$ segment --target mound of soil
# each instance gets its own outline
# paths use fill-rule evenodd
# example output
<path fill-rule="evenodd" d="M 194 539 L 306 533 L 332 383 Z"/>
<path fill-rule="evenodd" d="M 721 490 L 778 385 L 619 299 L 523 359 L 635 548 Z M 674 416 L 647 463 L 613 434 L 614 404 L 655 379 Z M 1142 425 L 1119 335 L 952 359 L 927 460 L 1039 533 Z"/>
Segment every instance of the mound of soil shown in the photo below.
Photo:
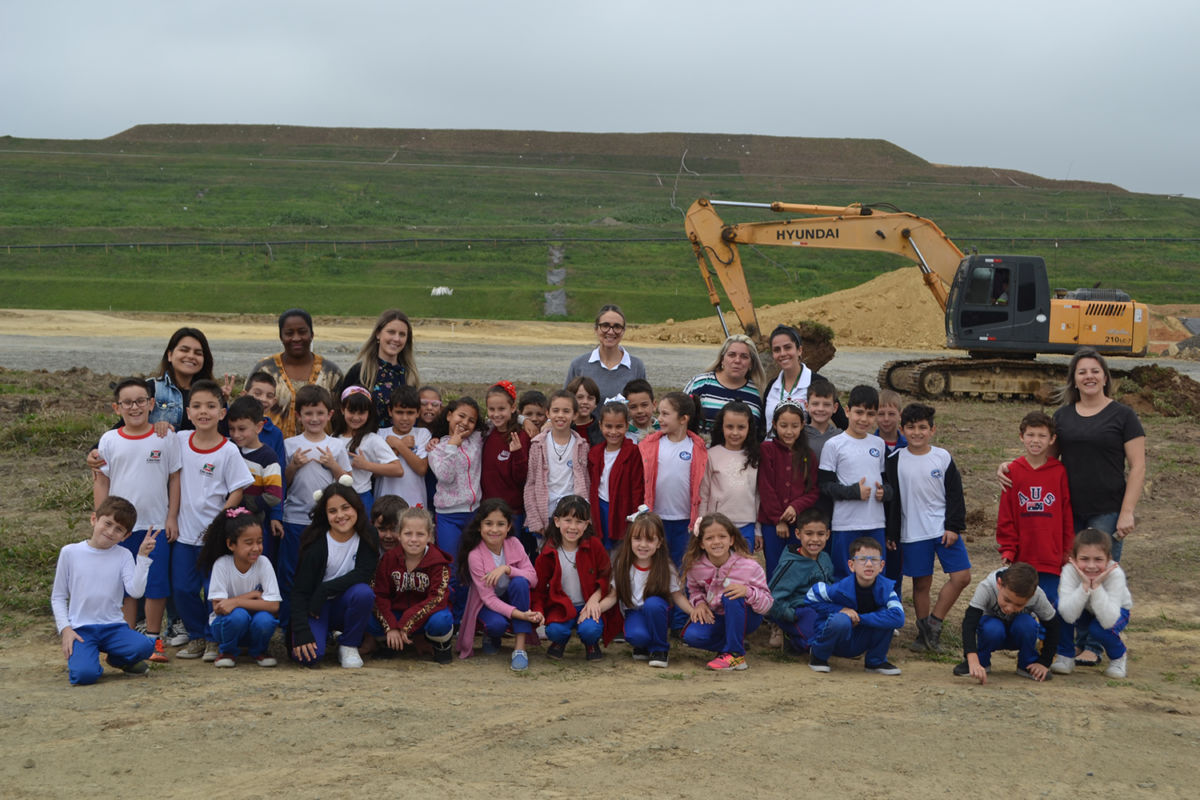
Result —
<path fill-rule="evenodd" d="M 834 341 L 841 346 L 886 347 L 919 350 L 937 350 L 945 347 L 944 314 L 915 269 L 898 269 L 883 274 L 859 286 L 811 299 L 773 306 L 767 305 L 759 307 L 757 316 L 761 330 L 768 332 L 778 324 L 798 325 L 810 320 L 829 327 L 834 332 Z M 714 316 L 698 320 L 640 327 L 638 336 L 674 343 L 720 343 L 723 339 L 719 321 Z"/>
<path fill-rule="evenodd" d="M 1135 409 L 1140 414 L 1157 414 L 1170 417 L 1188 416 L 1194 418 L 1200 414 L 1200 383 L 1174 369 L 1153 364 L 1133 368 L 1117 387 L 1118 399 Z"/>

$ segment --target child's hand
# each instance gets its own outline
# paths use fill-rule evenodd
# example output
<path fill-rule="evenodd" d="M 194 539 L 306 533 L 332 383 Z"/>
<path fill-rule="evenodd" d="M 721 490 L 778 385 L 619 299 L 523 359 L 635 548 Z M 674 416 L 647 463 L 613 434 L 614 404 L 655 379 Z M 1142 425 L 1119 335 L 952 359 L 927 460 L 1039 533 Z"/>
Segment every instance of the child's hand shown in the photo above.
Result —
<path fill-rule="evenodd" d="M 406 645 L 411 645 L 413 641 L 404 633 L 397 629 L 389 629 L 386 635 L 386 643 L 389 648 L 395 650 L 403 650 Z"/>
<path fill-rule="evenodd" d="M 510 434 L 509 447 L 510 452 L 514 452 L 519 451 L 522 447 L 519 435 L 516 431 Z"/>
<path fill-rule="evenodd" d="M 271 534 L 277 538 L 282 538 L 285 533 L 283 525 L 280 520 L 270 520 Z"/>
<path fill-rule="evenodd" d="M 231 598 L 223 598 L 212 601 L 213 611 L 218 615 L 224 616 L 231 613 L 238 607 L 236 602 Z"/>
<path fill-rule="evenodd" d="M 464 438 L 462 434 L 457 432 L 454 432 L 449 435 L 446 441 L 452 446 L 456 447 L 460 446 Z"/>
<path fill-rule="evenodd" d="M 996 476 L 1001 484 L 1003 489 L 1008 489 L 1012 488 L 1012 481 L 1009 475 L 1009 466 L 1011 462 L 1005 462 L 1000 464 L 996 471 Z"/>
<path fill-rule="evenodd" d="M 987 683 L 987 671 L 979 662 L 977 654 L 972 653 L 967 656 L 967 660 L 970 676 L 978 681 L 981 685 Z"/>
<path fill-rule="evenodd" d="M 858 481 L 860 500 L 866 501 L 870 499 L 872 489 L 867 485 L 865 476 Z"/>
<path fill-rule="evenodd" d="M 761 552 L 764 546 L 763 536 L 759 533 L 756 533 L 754 538 L 756 542 L 754 542 L 756 551 L 760 551 Z"/>
<path fill-rule="evenodd" d="M 794 523 L 797 515 L 797 513 L 793 506 L 789 505 L 784 511 L 779 520 L 790 525 L 790 524 Z"/>
<path fill-rule="evenodd" d="M 723 597 L 730 599 L 738 599 L 747 597 L 748 589 L 746 585 L 734 582 L 730 582 L 725 588 L 722 593 Z"/>
<path fill-rule="evenodd" d="M 1039 662 L 1035 662 L 1028 665 L 1025 669 L 1035 681 L 1041 682 L 1045 680 L 1049 671 L 1047 667 Z"/>
<path fill-rule="evenodd" d="M 83 642 L 83 638 L 76 633 L 71 626 L 67 625 L 62 631 L 61 636 L 61 645 L 64 658 L 69 659 L 73 652 L 74 642 Z"/>
<path fill-rule="evenodd" d="M 440 443 L 441 439 L 439 438 L 431 438 L 431 439 L 427 447 L 431 451 L 437 448 Z"/>
<path fill-rule="evenodd" d="M 1133 512 L 1120 511 L 1117 522 L 1116 530 L 1113 534 L 1113 538 L 1119 541 L 1124 539 L 1129 533 L 1133 532 L 1135 525 L 1135 518 Z"/>
<path fill-rule="evenodd" d="M 310 448 L 300 448 L 293 455 L 291 461 L 296 467 L 302 467 L 311 461 L 308 455 Z"/>
<path fill-rule="evenodd" d="M 225 402 L 227 403 L 231 400 L 234 387 L 234 376 L 227 373 L 223 377 L 223 381 L 221 389 Z"/>
<path fill-rule="evenodd" d="M 87 467 L 95 472 L 105 465 L 106 461 L 102 458 L 98 449 L 92 449 L 88 454 L 86 461 Z"/>
<path fill-rule="evenodd" d="M 599 607 L 599 602 L 594 602 L 589 600 L 584 606 L 579 615 L 577 621 L 581 623 L 589 619 L 596 621 L 600 620 L 601 613 Z"/>
<path fill-rule="evenodd" d="M 525 621 L 536 626 L 544 623 L 544 617 L 540 612 L 532 611 L 522 611 L 518 609 L 513 611 L 511 617 L 516 619 Z"/>
<path fill-rule="evenodd" d="M 789 536 L 789 527 L 787 522 L 778 522 L 775 527 L 775 533 L 778 538 L 785 539 Z"/>
<path fill-rule="evenodd" d="M 894 551 L 899 550 L 899 544 L 895 541 L 889 539 L 886 542 L 886 546 L 887 550 Z"/>
<path fill-rule="evenodd" d="M 318 447 L 317 449 L 320 454 L 317 460 L 324 467 L 332 472 L 336 469 L 340 470 L 340 466 L 337 461 L 330 448 L 326 448 Z"/>
<path fill-rule="evenodd" d="M 147 532 L 139 548 L 137 555 L 140 557 L 148 557 L 153 550 L 156 544 L 156 538 L 162 530 L 151 527 Z"/>
<path fill-rule="evenodd" d="M 844 607 L 838 612 L 848 616 L 851 620 L 853 625 L 857 625 L 861 622 L 858 612 L 854 609 Z"/>
<path fill-rule="evenodd" d="M 533 421 L 526 419 L 522 426 L 527 435 L 532 438 L 538 435 L 541 431 Z"/>
<path fill-rule="evenodd" d="M 484 576 L 484 584 L 490 587 L 495 587 L 502 576 L 511 575 L 511 567 L 506 564 L 495 567 Z"/>
<path fill-rule="evenodd" d="M 154 424 L 154 432 L 158 438 L 165 438 L 168 433 L 174 430 L 173 426 L 163 419 Z"/>
<path fill-rule="evenodd" d="M 369 467 L 372 463 L 361 454 L 361 452 L 355 452 L 351 454 L 351 467 L 357 469 L 369 469 Z"/>
<path fill-rule="evenodd" d="M 317 656 L 317 647 L 314 641 L 306 644 L 296 646 L 291 649 L 296 660 L 306 663 L 314 661 Z"/>
<path fill-rule="evenodd" d="M 706 602 L 702 600 L 694 606 L 690 618 L 691 622 L 706 624 L 712 624 L 715 620 L 714 614 Z"/>
<path fill-rule="evenodd" d="M 168 516 L 165 527 L 165 533 L 168 542 L 173 542 L 177 540 L 179 536 L 178 520 L 177 517 Z"/>
<path fill-rule="evenodd" d="M 959 540 L 959 534 L 952 531 L 944 531 L 944 534 L 942 538 L 942 545 L 946 547 L 952 546 Z"/>
<path fill-rule="evenodd" d="M 874 495 L 876 500 L 880 502 L 884 501 L 885 493 L 883 485 L 878 482 L 875 482 L 875 488 Z"/>

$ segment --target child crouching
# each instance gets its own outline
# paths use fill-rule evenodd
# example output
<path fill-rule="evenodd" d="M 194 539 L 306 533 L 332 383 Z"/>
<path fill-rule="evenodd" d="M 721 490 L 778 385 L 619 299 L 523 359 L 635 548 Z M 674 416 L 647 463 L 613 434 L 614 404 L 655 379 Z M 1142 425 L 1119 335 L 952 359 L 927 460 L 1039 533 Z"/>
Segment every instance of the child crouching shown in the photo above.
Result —
<path fill-rule="evenodd" d="M 433 544 L 434 526 L 432 516 L 422 508 L 409 508 L 401 512 L 399 519 L 399 546 L 386 551 L 381 558 L 374 579 L 376 613 L 386 629 L 386 645 L 393 650 L 402 650 L 413 643 L 413 638 L 420 632 L 432 644 L 436 663 L 447 664 L 451 662 L 453 618 L 449 608 L 451 557 Z"/>
<path fill-rule="evenodd" d="M 1123 571 L 1117 562 L 1112 561 L 1112 537 L 1107 533 L 1091 527 L 1076 534 L 1071 558 L 1062 570 L 1058 611 L 1064 622 L 1061 634 L 1063 640 L 1073 643 L 1075 627 L 1085 627 L 1090 635 L 1104 646 L 1111 663 L 1103 672 L 1107 677 L 1122 679 L 1126 677 L 1127 649 L 1120 634 L 1129 622 L 1132 600 Z M 1058 654 L 1051 666 L 1052 671 L 1062 674 L 1071 673 L 1075 661 Z"/>

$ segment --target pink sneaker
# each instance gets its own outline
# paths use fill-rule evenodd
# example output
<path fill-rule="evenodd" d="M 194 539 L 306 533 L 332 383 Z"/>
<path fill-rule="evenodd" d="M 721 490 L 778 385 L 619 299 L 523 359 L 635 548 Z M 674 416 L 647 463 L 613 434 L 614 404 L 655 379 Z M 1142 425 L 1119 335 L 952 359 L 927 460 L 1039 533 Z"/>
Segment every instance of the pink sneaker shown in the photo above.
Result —
<path fill-rule="evenodd" d="M 708 663 L 707 667 L 712 670 L 721 671 L 744 670 L 748 668 L 744 655 L 737 655 L 729 653 L 722 653 Z"/>

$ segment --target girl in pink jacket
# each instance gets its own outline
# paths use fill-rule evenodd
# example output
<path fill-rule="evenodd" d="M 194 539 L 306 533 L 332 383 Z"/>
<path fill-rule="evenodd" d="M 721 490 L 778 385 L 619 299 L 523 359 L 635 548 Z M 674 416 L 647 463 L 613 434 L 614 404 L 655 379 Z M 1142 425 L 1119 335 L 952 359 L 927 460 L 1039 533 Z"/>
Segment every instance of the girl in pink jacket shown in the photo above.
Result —
<path fill-rule="evenodd" d="M 701 499 L 700 490 L 707 462 L 707 450 L 704 440 L 691 430 L 697 419 L 693 399 L 682 392 L 669 392 L 659 402 L 659 431 L 649 435 L 637 445 L 642 458 L 645 483 L 644 501 L 646 505 L 662 519 L 669 552 L 674 563 L 680 565 L 689 542 L 691 526 L 697 518 Z"/>
<path fill-rule="evenodd" d="M 528 530 L 538 535 L 539 549 L 542 544 L 542 535 L 559 500 L 570 495 L 588 496 L 588 453 L 590 444 L 570 427 L 579 406 L 575 395 L 565 390 L 558 390 L 550 396 L 548 413 L 549 429 L 534 436 L 530 442 L 527 477 L 524 490 L 525 524 Z"/>
<path fill-rule="evenodd" d="M 699 534 L 691 538 L 683 562 L 688 597 L 693 607 L 691 621 L 683 632 L 683 642 L 692 647 L 718 652 L 717 657 L 707 663 L 708 668 L 721 671 L 746 669 L 744 637 L 755 630 L 773 603 L 763 568 L 750 556 L 748 545 L 736 526 L 724 514 L 716 513 L 702 517 L 697 526 Z"/>
<path fill-rule="evenodd" d="M 531 590 L 537 583 L 536 572 L 518 538 L 510 535 L 513 512 L 501 498 L 489 498 L 482 503 L 475 517 L 463 532 L 458 555 L 458 581 L 469 589 L 458 642 L 459 658 L 471 657 L 477 627 L 483 627 L 483 654 L 488 655 L 498 652 L 503 634 L 510 626 L 516 637 L 510 667 L 517 672 L 529 668 L 525 640 L 534 634 L 535 627 L 544 621 L 541 613 L 530 611 Z"/>
<path fill-rule="evenodd" d="M 475 400 L 469 397 L 461 397 L 449 403 L 442 415 L 434 423 L 433 433 L 440 439 L 428 450 L 428 463 L 438 480 L 437 491 L 434 497 L 437 546 L 454 557 L 452 575 L 456 575 L 460 566 L 457 555 L 460 551 L 459 545 L 464 529 L 473 518 L 482 498 L 481 483 L 482 437 L 480 430 L 480 410 Z M 451 589 L 451 609 L 456 624 L 461 622 L 466 595 L 466 587 L 454 577 Z"/>

